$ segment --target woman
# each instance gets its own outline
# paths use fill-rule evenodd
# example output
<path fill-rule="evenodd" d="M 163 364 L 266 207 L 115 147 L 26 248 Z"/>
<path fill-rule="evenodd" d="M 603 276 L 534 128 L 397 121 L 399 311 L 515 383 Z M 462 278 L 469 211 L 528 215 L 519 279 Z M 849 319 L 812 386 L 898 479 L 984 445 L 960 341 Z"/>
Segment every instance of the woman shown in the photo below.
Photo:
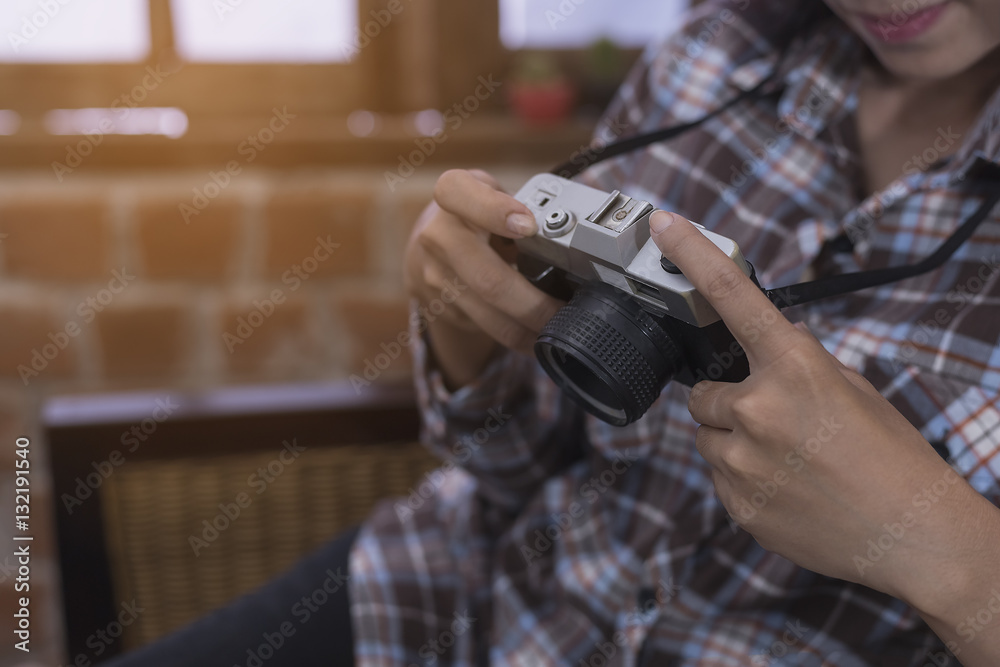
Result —
<path fill-rule="evenodd" d="M 419 664 L 420 639 L 446 633 L 451 611 L 469 608 L 479 624 L 438 658 L 460 664 L 486 651 L 500 664 L 699 664 L 894 665 L 955 664 L 945 645 L 966 665 L 1000 665 L 1000 613 L 986 612 L 1000 583 L 1000 513 L 983 495 L 1000 500 L 997 413 L 997 342 L 1000 329 L 996 213 L 942 270 L 892 285 L 786 312 L 820 338 L 787 323 L 747 279 L 739 280 L 680 215 L 736 240 L 766 287 L 795 282 L 809 271 L 822 275 L 910 263 L 926 257 L 1000 180 L 969 185 L 980 164 L 1000 158 L 1000 5 L 985 1 L 935 3 L 829 0 L 829 10 L 802 28 L 787 3 L 702 4 L 669 43 L 649 53 L 621 90 L 603 125 L 631 135 L 699 119 L 776 72 L 764 93 L 741 102 L 686 135 L 592 167 L 583 180 L 605 190 L 618 189 L 681 215 L 655 214 L 652 225 L 657 243 L 714 304 L 750 354 L 751 378 L 737 385 L 704 382 L 689 392 L 674 382 L 640 421 L 620 430 L 581 414 L 551 387 L 528 355 L 538 331 L 562 304 L 532 287 L 489 248 L 487 233 L 515 238 L 536 232 L 527 208 L 499 191 L 486 174 L 450 171 L 439 180 L 434 204 L 419 223 L 409 250 L 408 272 L 412 293 L 427 305 L 453 276 L 470 287 L 446 314 L 429 323 L 419 378 L 430 443 L 440 455 L 456 457 L 453 445 L 480 426 L 487 407 L 502 406 L 512 419 L 469 458 L 432 505 L 401 522 L 387 506 L 361 532 L 352 560 L 356 654 L 360 664 L 389 664 L 395 655 Z M 952 468 L 927 441 L 943 442 Z M 575 501 L 581 514 L 564 521 Z M 747 531 L 731 529 L 727 513 Z"/>
<path fill-rule="evenodd" d="M 461 467 L 443 475 L 427 502 L 383 504 L 360 530 L 258 595 L 188 631 L 182 643 L 205 646 L 206 628 L 237 627 L 253 641 L 277 619 L 251 612 L 280 604 L 350 549 L 351 640 L 342 617 L 318 621 L 298 648 L 277 650 L 268 665 L 355 661 L 361 665 L 457 664 L 688 665 L 997 665 L 1000 657 L 1000 404 L 998 239 L 996 210 L 941 268 L 912 279 L 779 313 L 686 219 L 736 240 L 764 286 L 918 261 L 931 252 L 1000 185 L 1000 5 L 989 0 L 905 1 L 900 7 L 882 0 L 773 1 L 703 2 L 668 42 L 648 51 L 623 87 L 597 132 L 602 143 L 705 117 L 743 94 L 738 101 L 678 138 L 593 166 L 581 180 L 651 201 L 664 210 L 650 219 L 654 240 L 715 307 L 746 350 L 752 374 L 742 383 L 670 384 L 642 420 L 620 429 L 586 416 L 554 388 L 529 353 L 538 331 L 562 304 L 531 286 L 494 250 L 489 237 L 515 238 L 537 233 L 534 217 L 483 172 L 444 173 L 407 249 L 407 283 L 419 306 L 429 306 L 448 284 L 461 286 L 461 296 L 433 321 L 413 322 L 424 338 L 415 345 L 426 439 L 434 451 Z M 214 654 L 247 665 L 246 651 Z"/>

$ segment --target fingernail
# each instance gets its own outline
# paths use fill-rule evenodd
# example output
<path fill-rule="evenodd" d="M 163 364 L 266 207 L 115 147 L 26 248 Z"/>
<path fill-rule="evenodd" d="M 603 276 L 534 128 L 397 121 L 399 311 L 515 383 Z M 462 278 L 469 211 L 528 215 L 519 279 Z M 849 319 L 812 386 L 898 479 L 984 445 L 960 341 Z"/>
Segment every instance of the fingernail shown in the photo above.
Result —
<path fill-rule="evenodd" d="M 653 233 L 660 234 L 670 226 L 673 222 L 673 215 L 665 211 L 659 210 L 651 214 L 649 221 L 650 227 Z"/>
<path fill-rule="evenodd" d="M 506 225 L 509 231 L 519 236 L 533 236 L 537 231 L 537 227 L 533 216 L 520 213 L 511 213 L 506 219 Z"/>

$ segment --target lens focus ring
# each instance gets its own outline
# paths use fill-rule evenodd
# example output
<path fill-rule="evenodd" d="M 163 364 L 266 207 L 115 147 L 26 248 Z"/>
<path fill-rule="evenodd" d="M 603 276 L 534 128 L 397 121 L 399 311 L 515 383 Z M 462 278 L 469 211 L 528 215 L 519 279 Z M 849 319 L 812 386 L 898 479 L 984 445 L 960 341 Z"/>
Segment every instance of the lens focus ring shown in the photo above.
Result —
<path fill-rule="evenodd" d="M 599 316 L 585 309 L 569 305 L 559 311 L 542 330 L 542 335 L 569 337 L 578 346 L 593 354 L 602 367 L 613 374 L 623 385 L 636 402 L 647 405 L 652 403 L 658 393 L 656 373 L 639 352 L 622 333 Z"/>
<path fill-rule="evenodd" d="M 680 355 L 676 346 L 660 326 L 629 297 L 607 286 L 599 285 L 579 289 L 570 301 L 543 328 L 535 347 L 540 360 L 553 379 L 583 407 L 609 423 L 624 425 L 638 419 L 657 398 L 663 386 L 677 369 Z"/>

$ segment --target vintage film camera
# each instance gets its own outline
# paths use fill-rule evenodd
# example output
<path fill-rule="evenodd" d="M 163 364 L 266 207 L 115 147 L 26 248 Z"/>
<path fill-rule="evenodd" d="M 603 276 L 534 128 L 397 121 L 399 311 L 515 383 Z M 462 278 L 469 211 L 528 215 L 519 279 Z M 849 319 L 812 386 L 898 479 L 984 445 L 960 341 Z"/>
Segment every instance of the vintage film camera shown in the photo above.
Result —
<path fill-rule="evenodd" d="M 612 425 L 625 426 L 642 416 L 672 378 L 690 386 L 702 379 L 740 381 L 749 374 L 746 356 L 717 313 L 672 263 L 664 259 L 650 236 L 649 216 L 655 209 L 649 202 L 633 199 L 615 190 L 610 194 L 554 175 L 540 174 L 530 179 L 515 196 L 532 210 L 539 228 L 538 235 L 517 240 L 519 271 L 541 290 L 569 302 L 545 325 L 533 347 L 540 362 L 553 381 L 584 409 Z M 697 227 L 756 282 L 752 266 L 744 260 L 735 241 Z"/>

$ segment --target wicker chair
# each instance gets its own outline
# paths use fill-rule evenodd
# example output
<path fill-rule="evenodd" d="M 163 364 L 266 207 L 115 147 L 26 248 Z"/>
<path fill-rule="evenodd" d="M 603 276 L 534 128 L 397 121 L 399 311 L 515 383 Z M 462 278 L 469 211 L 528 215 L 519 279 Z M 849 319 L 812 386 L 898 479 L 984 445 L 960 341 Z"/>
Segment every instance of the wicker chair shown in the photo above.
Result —
<path fill-rule="evenodd" d="M 100 468 L 114 471 L 105 477 L 90 476 L 93 495 L 71 504 L 72 514 L 63 502 L 57 504 L 57 526 L 70 656 L 86 650 L 84 642 L 95 627 L 106 627 L 123 604 L 134 599 L 145 609 L 111 649 L 118 651 L 136 648 L 251 590 L 345 528 L 362 521 L 379 499 L 404 494 L 438 462 L 415 443 L 418 420 L 409 386 L 368 387 L 361 397 L 348 385 L 226 390 L 208 395 L 170 397 L 179 407 L 160 423 L 149 419 L 161 394 L 52 399 L 45 407 L 44 419 L 52 455 L 56 498 L 86 496 L 78 484 Z M 137 446 L 122 435 L 144 422 L 154 430 Z M 101 462 L 122 461 L 110 468 Z"/>

